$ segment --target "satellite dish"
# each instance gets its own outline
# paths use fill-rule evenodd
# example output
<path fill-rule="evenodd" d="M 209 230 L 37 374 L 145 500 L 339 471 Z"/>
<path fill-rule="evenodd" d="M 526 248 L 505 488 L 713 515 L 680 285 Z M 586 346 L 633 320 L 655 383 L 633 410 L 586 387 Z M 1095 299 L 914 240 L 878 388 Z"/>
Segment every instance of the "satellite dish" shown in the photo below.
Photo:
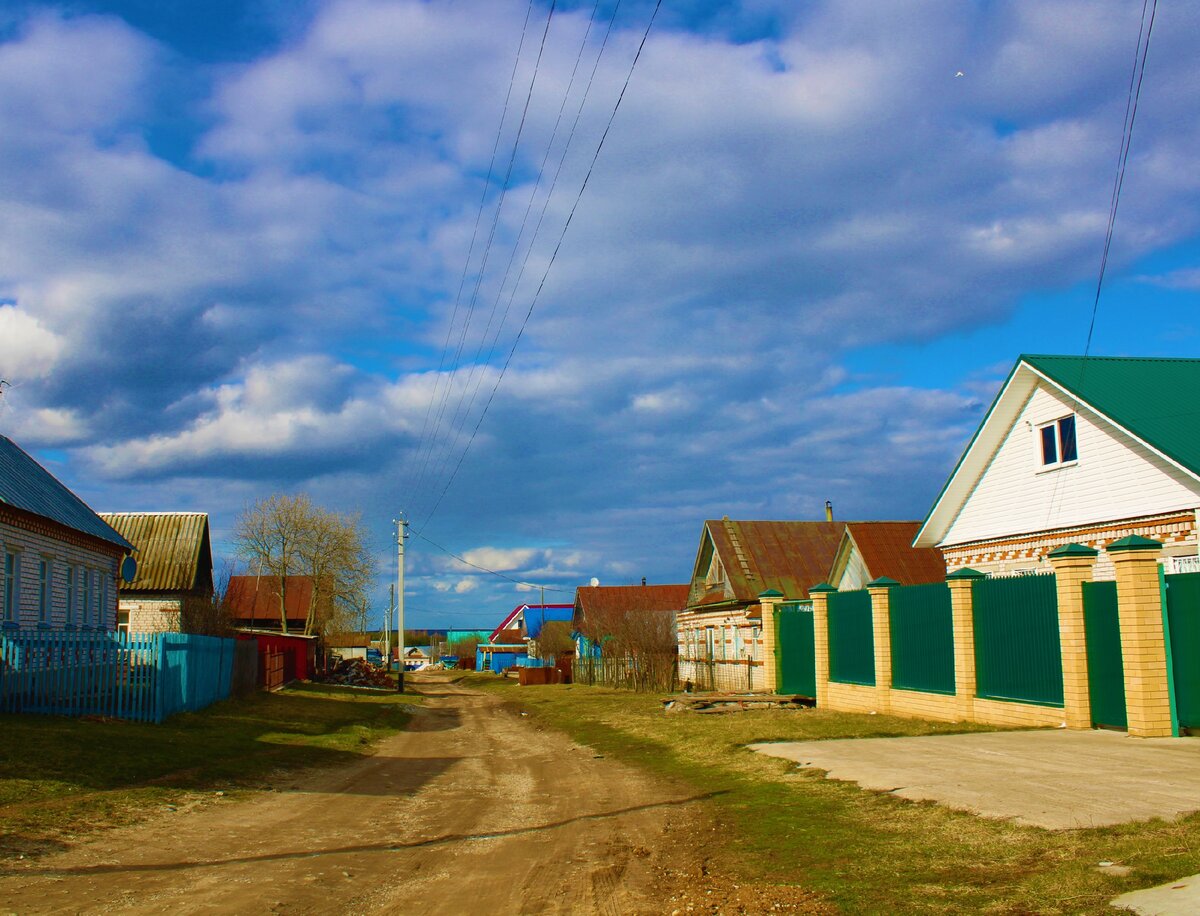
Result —
<path fill-rule="evenodd" d="M 600 583 L 599 579 L 595 577 L 591 577 L 589 584 L 592 587 L 598 587 Z"/>
<path fill-rule="evenodd" d="M 133 582 L 136 577 L 137 571 L 137 561 L 133 556 L 129 555 L 122 560 L 120 568 L 120 574 L 123 581 L 128 584 Z"/>

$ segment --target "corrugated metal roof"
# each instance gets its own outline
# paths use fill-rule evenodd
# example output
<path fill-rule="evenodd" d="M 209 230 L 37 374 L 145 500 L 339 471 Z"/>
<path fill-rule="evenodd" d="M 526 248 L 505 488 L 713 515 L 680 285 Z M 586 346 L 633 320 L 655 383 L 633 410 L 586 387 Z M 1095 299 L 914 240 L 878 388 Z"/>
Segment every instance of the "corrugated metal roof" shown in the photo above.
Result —
<path fill-rule="evenodd" d="M 902 585 L 920 584 L 943 581 L 947 572 L 942 552 L 936 548 L 914 548 L 911 543 L 921 525 L 921 521 L 871 521 L 846 523 L 847 537 L 852 539 L 872 578 L 886 577 L 894 579 Z"/>
<path fill-rule="evenodd" d="M 690 586 L 686 584 L 666 585 L 598 586 L 582 586 L 577 588 L 575 608 L 577 613 L 599 619 L 630 613 L 678 612 L 686 607 Z"/>
<path fill-rule="evenodd" d="M 1021 359 L 1144 441 L 1195 473 L 1200 474 L 1200 384 L 1200 359 L 1186 359 L 1025 355 Z"/>
<path fill-rule="evenodd" d="M 275 623 L 280 619 L 279 584 L 278 577 L 247 575 L 243 576 L 231 576 L 226 593 L 226 600 L 234 620 L 252 620 Z M 287 576 L 286 581 L 286 609 L 288 621 L 306 621 L 312 594 L 312 579 L 307 576 Z"/>
<path fill-rule="evenodd" d="M 101 518 L 135 546 L 138 573 L 132 583 L 121 583 L 121 591 L 186 592 L 211 587 L 211 553 L 208 516 L 204 513 L 100 513 Z"/>
<path fill-rule="evenodd" d="M 751 603 L 764 591 L 777 590 L 789 599 L 806 598 L 810 587 L 823 581 L 829 572 L 847 523 L 815 521 L 735 521 L 724 519 L 705 521 L 705 530 L 723 564 L 729 588 L 721 600 Z M 703 592 L 703 579 L 706 571 L 697 568 L 692 575 L 701 585 L 693 585 L 688 604 L 692 608 L 712 602 L 713 596 Z"/>
<path fill-rule="evenodd" d="M 133 546 L 100 518 L 89 506 L 10 439 L 0 434 L 0 501 L 15 508 L 50 520 L 64 526 L 129 550 Z"/>

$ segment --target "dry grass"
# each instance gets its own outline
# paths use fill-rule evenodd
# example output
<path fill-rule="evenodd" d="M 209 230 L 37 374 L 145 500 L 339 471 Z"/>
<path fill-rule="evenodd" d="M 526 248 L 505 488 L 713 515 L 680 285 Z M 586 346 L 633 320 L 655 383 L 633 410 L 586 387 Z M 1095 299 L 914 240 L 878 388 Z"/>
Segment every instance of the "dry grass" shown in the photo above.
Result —
<path fill-rule="evenodd" d="M 219 791 L 231 794 L 269 786 L 297 768 L 336 763 L 369 754 L 375 741 L 402 728 L 408 718 L 401 704 L 420 700 L 397 694 L 368 694 L 328 685 L 307 685 L 270 694 L 260 693 L 246 699 L 219 703 L 201 712 L 175 716 L 160 725 L 107 720 L 15 715 L 0 716 L 5 741 L 0 746 L 0 856 L 34 856 L 56 850 L 93 831 L 135 821 L 168 805 L 195 805 Z"/>
<path fill-rule="evenodd" d="M 503 680 L 476 675 L 467 682 L 504 693 L 547 724 L 565 730 L 592 747 L 709 792 L 722 792 L 712 803 L 731 840 L 716 851 L 724 866 L 748 879 L 806 886 L 847 912 L 1111 913 L 1107 900 L 1125 891 L 1158 884 L 1200 871 L 1200 814 L 1169 823 L 1158 820 L 1111 828 L 1056 832 L 960 813 L 928 802 L 915 802 L 837 782 L 745 750 L 744 745 L 757 741 L 920 735 L 979 729 L 887 717 L 813 711 L 762 710 L 720 715 L 664 714 L 659 698 L 588 687 L 542 687 L 513 690 Z M 1132 875 L 1123 878 L 1096 869 L 1105 860 L 1133 867 Z"/>

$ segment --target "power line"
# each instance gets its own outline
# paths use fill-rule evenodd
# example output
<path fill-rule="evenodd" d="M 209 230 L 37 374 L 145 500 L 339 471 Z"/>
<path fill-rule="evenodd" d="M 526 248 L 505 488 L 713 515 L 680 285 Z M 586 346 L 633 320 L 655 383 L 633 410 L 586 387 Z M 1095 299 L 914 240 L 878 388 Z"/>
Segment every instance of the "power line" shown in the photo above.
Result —
<path fill-rule="evenodd" d="M 521 57 L 533 8 L 533 0 L 529 0 L 521 35 L 503 105 L 501 118 L 497 129 L 487 175 L 483 184 L 472 235 L 455 298 L 451 319 L 447 327 L 446 336 L 439 359 L 438 370 L 434 377 L 434 390 L 427 408 L 421 430 L 416 445 L 409 455 L 419 455 L 423 450 L 433 406 L 436 401 L 446 357 L 449 352 L 451 339 L 477 238 L 489 188 L 495 168 L 497 154 Z M 424 465 L 417 479 L 424 474 Z"/>
<path fill-rule="evenodd" d="M 413 491 L 419 493 L 424 479 L 424 469 L 436 448 L 437 436 L 452 390 L 454 379 L 461 364 L 462 353 L 475 309 L 504 204 L 510 184 L 517 153 L 526 122 L 557 0 L 552 0 L 548 13 L 519 123 L 513 141 L 509 159 L 497 204 L 477 272 L 474 286 L 459 336 L 452 366 L 429 440 L 429 451 Z"/>
<path fill-rule="evenodd" d="M 597 161 L 623 99 L 663 0 L 657 0 L 654 8 L 620 92 L 595 151 L 579 191 L 569 213 L 554 249 L 504 364 L 472 433 L 450 476 L 433 506 L 426 515 L 421 525 L 422 531 L 439 506 L 459 471 L 493 402 L 495 395 L 511 363 L 513 356 L 531 317 L 576 211 L 592 175 Z"/>
<path fill-rule="evenodd" d="M 435 547 L 449 557 L 454 557 L 459 562 L 479 570 L 483 573 L 487 573 L 508 580 L 516 585 L 526 586 L 528 588 L 539 588 L 545 592 L 571 592 L 571 588 L 559 588 L 555 586 L 541 585 L 537 582 L 524 582 L 511 576 L 486 567 L 481 567 L 480 563 L 473 563 L 446 547 L 438 544 L 436 540 L 432 540 L 419 532 L 415 530 L 416 537 Z"/>

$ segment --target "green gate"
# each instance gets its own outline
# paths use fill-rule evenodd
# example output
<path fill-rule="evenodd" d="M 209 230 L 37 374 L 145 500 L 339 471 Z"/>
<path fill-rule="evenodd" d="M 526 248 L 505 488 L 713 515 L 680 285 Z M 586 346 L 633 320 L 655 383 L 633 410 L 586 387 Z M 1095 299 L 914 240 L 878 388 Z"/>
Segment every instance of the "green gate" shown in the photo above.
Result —
<path fill-rule="evenodd" d="M 1172 662 L 1173 666 L 1175 699 L 1178 721 L 1181 728 L 1200 729 L 1200 573 L 1184 573 L 1166 576 L 1166 601 Z"/>
<path fill-rule="evenodd" d="M 874 657 L 874 636 L 870 595 L 866 590 L 847 592 L 830 592 L 828 600 L 829 660 L 829 679 L 835 682 L 875 686 Z"/>
<path fill-rule="evenodd" d="M 1063 685 L 1055 577 L 1051 574 L 976 580 L 973 585 L 974 625 L 977 689 L 978 697 L 1063 707 Z"/>
<path fill-rule="evenodd" d="M 1083 597 L 1089 694 L 1092 723 L 1097 726 L 1126 729 L 1127 722 L 1122 653 L 1120 637 L 1116 583 L 1111 581 L 1083 582 Z"/>
<path fill-rule="evenodd" d="M 774 613 L 775 620 L 776 646 L 777 693 L 798 695 L 816 699 L 815 649 L 813 615 L 811 603 L 788 603 L 776 606 Z"/>
<path fill-rule="evenodd" d="M 955 691 L 954 643 L 952 613 L 949 586 L 942 582 L 893 588 L 889 589 L 890 633 L 892 660 L 892 684 L 893 688 L 954 695 Z"/>

